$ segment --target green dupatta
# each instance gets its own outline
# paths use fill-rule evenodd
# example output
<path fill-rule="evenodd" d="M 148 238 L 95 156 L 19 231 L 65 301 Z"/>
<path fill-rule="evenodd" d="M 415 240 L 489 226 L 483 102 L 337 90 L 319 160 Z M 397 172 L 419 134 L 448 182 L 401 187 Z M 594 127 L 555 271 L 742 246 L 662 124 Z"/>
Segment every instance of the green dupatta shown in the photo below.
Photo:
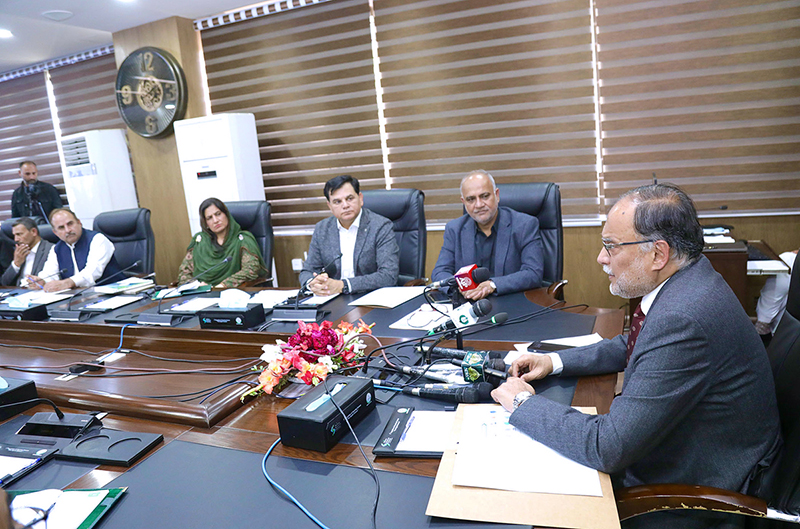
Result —
<path fill-rule="evenodd" d="M 255 238 L 250 232 L 243 230 L 233 217 L 228 214 L 228 232 L 221 248 L 214 244 L 210 235 L 206 232 L 202 231 L 195 235 L 187 250 L 193 250 L 193 264 L 195 276 L 218 265 L 228 256 L 230 261 L 223 264 L 198 279 L 210 285 L 216 285 L 241 270 L 241 251 L 247 251 L 257 257 L 262 271 L 267 271 Z"/>

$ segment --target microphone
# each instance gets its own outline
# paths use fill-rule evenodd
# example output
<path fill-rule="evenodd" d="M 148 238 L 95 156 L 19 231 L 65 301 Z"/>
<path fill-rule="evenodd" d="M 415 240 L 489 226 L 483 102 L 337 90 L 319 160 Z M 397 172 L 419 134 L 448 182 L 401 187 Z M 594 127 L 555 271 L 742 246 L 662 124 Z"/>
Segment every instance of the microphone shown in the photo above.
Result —
<path fill-rule="evenodd" d="M 4 404 L 0 405 L 0 409 L 7 408 L 29 404 L 48 404 L 53 407 L 54 411 L 59 419 L 64 419 L 65 415 L 56 405 L 52 400 L 44 398 L 36 398 L 29 400 L 14 402 L 8 404 Z"/>
<path fill-rule="evenodd" d="M 480 317 L 487 315 L 492 311 L 492 303 L 487 299 L 481 299 L 474 303 L 467 303 L 455 309 L 449 316 L 449 320 L 430 331 L 429 335 L 451 330 L 459 329 L 476 323 Z"/>
<path fill-rule="evenodd" d="M 160 297 L 156 313 L 141 313 L 136 324 L 153 325 L 172 326 L 174 322 L 174 315 L 163 313 L 161 307 L 164 299 L 173 292 L 178 290 L 181 287 L 173 287 Z M 222 266 L 230 261 L 232 257 L 226 257 L 215 265 L 195 275 L 186 282 L 187 284 Z"/>
<path fill-rule="evenodd" d="M 432 283 L 429 287 L 431 289 L 438 289 L 458 285 L 461 291 L 469 290 L 476 287 L 477 285 L 490 278 L 490 274 L 488 268 L 479 268 L 474 264 L 467 265 L 459 269 L 453 276 L 443 280 Z M 474 286 L 469 285 L 474 284 Z"/>
<path fill-rule="evenodd" d="M 115 273 L 95 284 L 80 290 L 71 296 L 68 300 L 67 309 L 65 310 L 52 311 L 50 318 L 51 320 L 60 321 L 80 321 L 81 313 L 80 311 L 73 311 L 71 308 L 71 304 L 73 300 L 82 295 L 87 290 L 107 283 L 112 279 L 129 270 L 138 266 L 142 263 L 142 259 L 137 261 L 125 268 Z"/>
<path fill-rule="evenodd" d="M 465 355 L 473 351 L 434 346 L 435 347 L 425 344 L 415 346 L 416 351 L 422 354 L 429 354 L 449 358 L 463 359 Z M 504 359 L 508 352 L 498 351 L 487 351 L 485 350 L 481 352 L 486 354 L 488 358 L 495 359 Z"/>
<path fill-rule="evenodd" d="M 492 387 L 490 383 L 482 383 L 475 386 L 467 386 L 459 388 L 442 389 L 430 388 L 420 388 L 404 387 L 401 391 L 405 394 L 457 403 L 476 403 L 490 398 Z"/>
<path fill-rule="evenodd" d="M 433 380 L 445 383 L 453 383 L 453 379 L 449 376 L 429 371 L 431 370 L 425 371 L 425 366 L 419 366 L 415 367 L 409 366 L 397 366 L 398 370 L 405 374 L 420 376 Z"/>
<path fill-rule="evenodd" d="M 470 352 L 463 360 L 455 359 L 451 359 L 451 363 L 461 366 L 464 380 L 471 383 L 488 381 L 489 377 L 496 377 L 501 380 L 505 380 L 508 376 L 505 364 L 502 360 L 496 359 L 490 359 L 479 352 Z"/>

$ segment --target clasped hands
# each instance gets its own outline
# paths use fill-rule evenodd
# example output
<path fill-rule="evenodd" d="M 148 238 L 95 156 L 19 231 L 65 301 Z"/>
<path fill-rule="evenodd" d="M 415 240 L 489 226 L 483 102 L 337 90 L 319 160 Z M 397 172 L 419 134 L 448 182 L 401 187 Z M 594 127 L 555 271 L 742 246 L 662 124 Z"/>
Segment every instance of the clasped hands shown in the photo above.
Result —
<path fill-rule="evenodd" d="M 330 278 L 326 272 L 318 274 L 315 273 L 313 278 L 309 281 L 307 286 L 312 293 L 318 296 L 324 297 L 334 295 L 342 292 L 344 285 L 344 281 Z"/>
<path fill-rule="evenodd" d="M 476 288 L 462 292 L 463 296 L 467 299 L 471 301 L 475 301 L 486 298 L 490 295 L 496 291 L 490 279 L 479 284 Z"/>
<path fill-rule="evenodd" d="M 548 355 L 527 354 L 518 358 L 512 363 L 511 370 L 511 376 L 501 385 L 492 391 L 491 395 L 494 400 L 501 405 L 508 411 L 514 412 L 513 402 L 516 395 L 521 392 L 525 391 L 535 394 L 535 390 L 528 382 L 540 379 L 552 373 L 553 369 L 552 359 Z"/>

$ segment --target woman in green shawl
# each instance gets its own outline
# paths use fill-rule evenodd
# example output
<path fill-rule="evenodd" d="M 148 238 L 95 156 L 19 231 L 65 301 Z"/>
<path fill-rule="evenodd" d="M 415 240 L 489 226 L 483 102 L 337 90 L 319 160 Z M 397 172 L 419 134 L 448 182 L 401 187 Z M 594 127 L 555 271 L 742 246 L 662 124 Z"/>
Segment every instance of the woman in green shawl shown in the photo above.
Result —
<path fill-rule="evenodd" d="M 188 248 L 187 253 L 179 269 L 178 284 L 183 284 L 204 271 L 209 271 L 199 279 L 204 283 L 223 288 L 237 287 L 243 283 L 265 276 L 266 269 L 254 236 L 249 232 L 241 229 L 240 225 L 231 216 L 223 201 L 212 197 L 203 201 L 199 208 L 202 231 L 196 234 Z M 227 256 L 228 262 L 221 264 Z"/>

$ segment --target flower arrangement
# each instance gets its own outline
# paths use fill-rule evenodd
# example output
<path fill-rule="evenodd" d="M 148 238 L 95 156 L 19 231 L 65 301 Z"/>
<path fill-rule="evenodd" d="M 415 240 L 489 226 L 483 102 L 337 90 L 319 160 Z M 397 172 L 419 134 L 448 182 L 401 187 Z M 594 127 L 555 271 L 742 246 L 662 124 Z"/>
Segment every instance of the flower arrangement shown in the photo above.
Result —
<path fill-rule="evenodd" d="M 340 323 L 335 329 L 330 321 L 323 321 L 322 324 L 298 322 L 299 330 L 286 341 L 276 340 L 276 344 L 267 344 L 262 347 L 263 353 L 260 359 L 267 363 L 266 367 L 256 366 L 253 370 L 259 370 L 258 385 L 242 394 L 242 400 L 249 395 L 255 396 L 263 392 L 269 394 L 281 389 L 292 379 L 297 379 L 309 385 L 317 385 L 333 371 L 356 366 L 366 346 L 361 340 L 361 336 L 371 336 L 371 329 L 374 324 L 368 326 L 360 319 L 357 325 L 345 322 Z"/>

